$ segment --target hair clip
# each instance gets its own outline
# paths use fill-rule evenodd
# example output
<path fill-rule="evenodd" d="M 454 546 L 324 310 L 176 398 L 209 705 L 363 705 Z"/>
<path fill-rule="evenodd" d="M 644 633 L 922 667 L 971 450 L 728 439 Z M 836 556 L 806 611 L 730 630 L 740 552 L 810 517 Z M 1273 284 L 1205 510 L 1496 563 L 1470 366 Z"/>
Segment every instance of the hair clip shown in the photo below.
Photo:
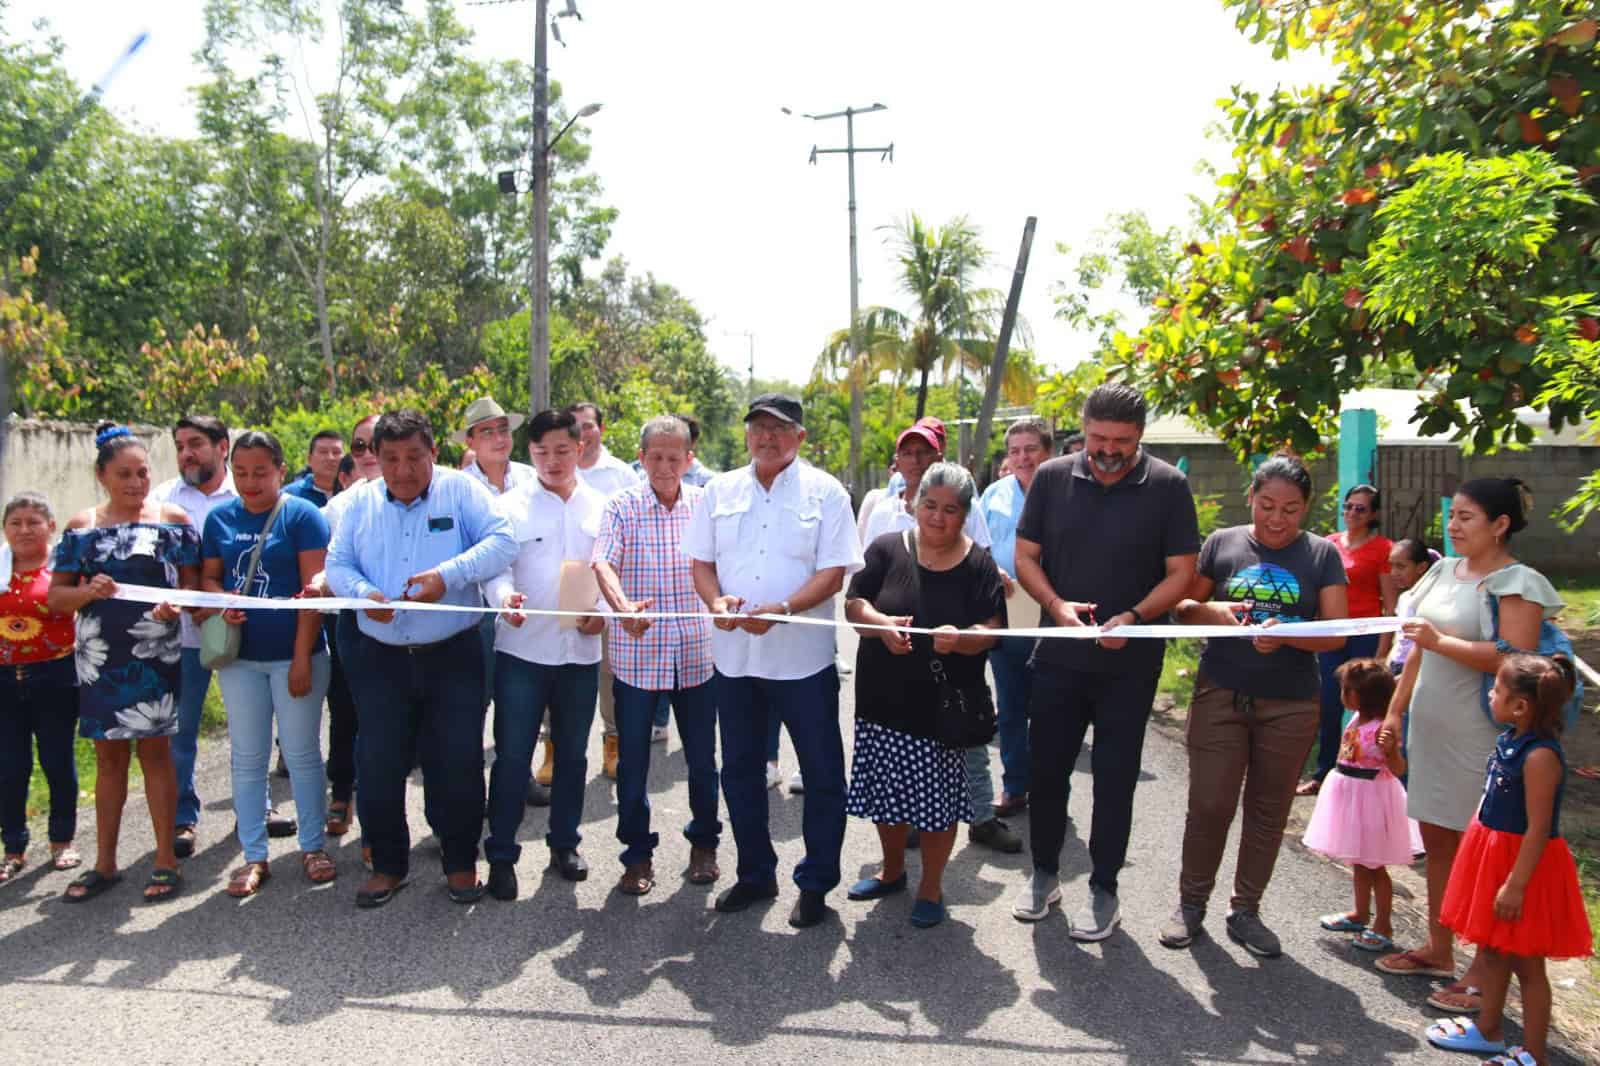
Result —
<path fill-rule="evenodd" d="M 133 436 L 132 431 L 126 425 L 108 426 L 96 435 L 95 442 L 97 447 L 102 447 L 112 440 L 126 436 Z"/>

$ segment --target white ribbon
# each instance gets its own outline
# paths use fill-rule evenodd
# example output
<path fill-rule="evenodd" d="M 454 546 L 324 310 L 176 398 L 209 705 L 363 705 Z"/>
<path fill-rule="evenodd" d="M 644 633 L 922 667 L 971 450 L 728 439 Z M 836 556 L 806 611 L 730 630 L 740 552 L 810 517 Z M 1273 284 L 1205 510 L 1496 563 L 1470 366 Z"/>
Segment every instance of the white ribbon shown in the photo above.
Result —
<path fill-rule="evenodd" d="M 514 612 L 500 608 L 396 600 L 384 603 L 358 598 L 275 599 L 146 586 L 119 584 L 114 598 L 132 602 L 224 610 L 315 610 L 329 613 L 344 610 L 371 610 L 424 611 L 498 615 L 506 613 L 560 617 L 608 616 L 618 619 L 727 619 L 707 612 L 645 612 L 618 614 L 609 610 L 587 611 L 523 608 Z M 1102 636 L 1141 639 L 1292 637 L 1345 637 L 1398 631 L 1403 619 L 1389 617 L 1281 623 L 1275 626 L 1173 625 L 1127 625 L 1107 631 L 1098 626 L 1054 627 L 996 630 L 993 635 L 1049 639 L 1096 639 Z M 867 625 L 801 615 L 749 614 L 734 617 L 791 624 L 853 628 L 930 635 L 937 631 L 928 628 Z"/>

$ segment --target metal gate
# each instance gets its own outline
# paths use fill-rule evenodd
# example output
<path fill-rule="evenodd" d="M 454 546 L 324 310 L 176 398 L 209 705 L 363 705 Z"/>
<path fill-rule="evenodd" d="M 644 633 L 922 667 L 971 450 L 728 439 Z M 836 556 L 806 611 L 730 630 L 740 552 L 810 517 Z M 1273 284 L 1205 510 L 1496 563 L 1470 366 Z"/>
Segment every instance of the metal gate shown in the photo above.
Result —
<path fill-rule="evenodd" d="M 1439 527 L 1440 499 L 1454 494 L 1460 482 L 1461 456 L 1458 448 L 1449 446 L 1392 445 L 1378 447 L 1376 483 L 1382 494 L 1382 533 L 1394 541 L 1408 537 L 1426 540 L 1435 550 L 1442 547 L 1443 531 Z"/>

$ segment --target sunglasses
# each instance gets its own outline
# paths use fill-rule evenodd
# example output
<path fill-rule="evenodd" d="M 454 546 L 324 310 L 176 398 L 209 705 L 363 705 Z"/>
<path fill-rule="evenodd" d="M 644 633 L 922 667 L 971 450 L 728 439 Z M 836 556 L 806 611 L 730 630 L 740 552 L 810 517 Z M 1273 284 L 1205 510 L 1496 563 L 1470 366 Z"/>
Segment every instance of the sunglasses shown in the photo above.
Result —
<path fill-rule="evenodd" d="M 1352 503 L 1344 505 L 1344 511 L 1348 513 L 1362 514 L 1367 513 L 1370 509 L 1366 504 Z"/>
<path fill-rule="evenodd" d="M 372 447 L 369 441 L 359 438 L 352 439 L 351 449 L 352 453 L 358 455 L 368 452 Z"/>

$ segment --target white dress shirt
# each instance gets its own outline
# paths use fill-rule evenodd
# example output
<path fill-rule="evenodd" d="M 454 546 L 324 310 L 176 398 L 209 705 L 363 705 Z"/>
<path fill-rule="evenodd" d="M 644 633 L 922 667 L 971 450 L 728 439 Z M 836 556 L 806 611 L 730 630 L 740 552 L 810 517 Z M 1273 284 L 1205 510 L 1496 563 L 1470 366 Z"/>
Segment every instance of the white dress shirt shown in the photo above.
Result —
<path fill-rule="evenodd" d="M 208 494 L 189 484 L 181 476 L 169 480 L 156 487 L 151 494 L 151 500 L 180 506 L 188 515 L 197 533 L 203 531 L 206 519 L 214 508 L 235 499 L 237 494 L 230 472 L 225 473 L 215 492 Z M 192 620 L 188 612 L 181 612 L 180 617 L 181 645 L 186 648 L 198 649 L 201 645 L 199 626 Z"/>
<path fill-rule="evenodd" d="M 586 469 L 580 465 L 576 472 L 581 481 L 600 492 L 603 498 L 608 498 L 625 489 L 633 487 L 639 483 L 640 477 L 627 463 L 613 455 L 602 444 L 599 456 L 593 466 Z"/>
<path fill-rule="evenodd" d="M 487 488 L 492 495 L 501 496 L 522 485 L 536 480 L 536 472 L 531 465 L 515 461 L 509 461 L 505 479 L 505 488 L 504 492 L 496 488 L 476 461 L 462 468 L 462 472 L 476 479 Z"/>
<path fill-rule="evenodd" d="M 885 496 L 878 500 L 872 510 L 864 516 L 859 528 L 861 545 L 863 549 L 879 536 L 887 532 L 898 532 L 916 529 L 915 516 L 907 508 L 901 495 Z M 969 510 L 963 528 L 968 537 L 979 547 L 990 548 L 992 538 L 978 501 L 974 498 L 973 505 Z"/>
<path fill-rule="evenodd" d="M 682 551 L 691 558 L 715 564 L 722 594 L 742 597 L 745 610 L 786 600 L 821 570 L 844 566 L 846 576 L 862 567 L 863 561 L 848 494 L 836 479 L 797 458 L 775 478 L 769 492 L 755 477 L 753 464 L 714 477 L 684 536 Z M 713 630 L 713 657 L 717 670 L 728 676 L 788 680 L 808 678 L 834 663 L 836 635 L 832 626 L 779 625 L 759 636 L 740 631 Z M 803 613 L 812 618 L 834 620 L 834 596 Z"/>
<path fill-rule="evenodd" d="M 322 508 L 322 513 L 329 526 L 330 537 L 337 532 L 340 523 L 353 504 L 357 495 L 357 489 L 369 483 L 366 479 L 359 479 L 338 493 Z M 371 483 L 382 484 L 382 478 L 374 478 Z"/>
<path fill-rule="evenodd" d="M 536 479 L 497 498 L 496 508 L 510 521 L 519 550 L 509 569 L 484 584 L 484 596 L 491 606 L 500 606 L 513 591 L 525 596 L 525 609 L 556 610 L 563 562 L 573 561 L 589 568 L 606 501 L 597 490 L 579 481 L 565 502 Z M 541 665 L 594 664 L 601 659 L 601 635 L 586 636 L 574 628 L 562 628 L 557 616 L 527 615 L 519 628 L 498 616 L 496 623 L 495 650 Z"/>

